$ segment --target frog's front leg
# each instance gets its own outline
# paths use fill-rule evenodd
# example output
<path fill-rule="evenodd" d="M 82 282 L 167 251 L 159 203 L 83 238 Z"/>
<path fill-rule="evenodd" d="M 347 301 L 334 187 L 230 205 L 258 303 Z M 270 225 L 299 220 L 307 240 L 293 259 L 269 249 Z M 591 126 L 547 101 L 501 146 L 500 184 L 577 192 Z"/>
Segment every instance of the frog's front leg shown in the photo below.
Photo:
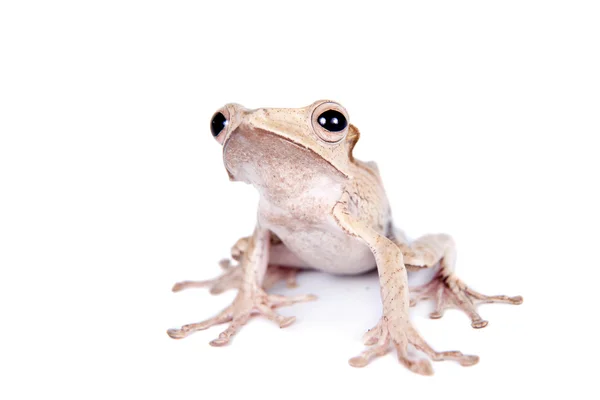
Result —
<path fill-rule="evenodd" d="M 216 316 L 202 322 L 185 325 L 178 329 L 168 329 L 167 334 L 174 339 L 181 339 L 196 331 L 203 330 L 215 325 L 230 322 L 229 327 L 220 334 L 218 338 L 210 342 L 211 345 L 220 346 L 227 344 L 230 340 L 253 315 L 262 315 L 275 322 L 282 328 L 288 326 L 295 321 L 295 317 L 284 317 L 275 312 L 275 308 L 315 299 L 312 295 L 297 296 L 289 297 L 278 295 L 268 295 L 262 287 L 268 263 L 270 242 L 270 232 L 258 226 L 248 244 L 247 250 L 241 256 L 240 262 L 241 264 L 242 278 L 238 293 L 232 304 Z"/>
<path fill-rule="evenodd" d="M 346 232 L 364 242 L 372 251 L 376 261 L 380 280 L 383 311 L 382 317 L 378 324 L 366 334 L 365 344 L 372 346 L 364 351 L 360 355 L 349 360 L 350 365 L 357 367 L 366 366 L 373 357 L 385 355 L 395 346 L 400 362 L 412 371 L 424 375 L 429 375 L 433 373 L 430 362 L 426 359 L 418 360 L 412 359 L 408 354 L 408 344 L 412 345 L 426 354 L 434 361 L 451 360 L 459 362 L 463 366 L 473 365 L 479 361 L 477 356 L 465 355 L 458 351 L 437 352 L 431 348 L 415 329 L 409 319 L 409 296 L 407 280 L 407 273 L 400 248 L 388 238 L 374 230 L 355 216 L 349 207 L 350 202 L 348 192 L 344 194 L 333 210 L 333 215 L 340 227 Z"/>
<path fill-rule="evenodd" d="M 243 279 L 243 270 L 241 265 L 233 265 L 230 259 L 222 259 L 219 264 L 223 271 L 221 275 L 212 279 L 200 281 L 184 281 L 178 282 L 173 286 L 172 291 L 177 292 L 192 288 L 208 288 L 211 294 L 220 294 L 231 289 L 239 289 Z M 271 264 L 267 268 L 262 286 L 264 290 L 268 290 L 278 282 L 282 280 L 285 281 L 288 288 L 293 288 L 297 287 L 297 282 L 296 278 L 298 269 L 293 267 L 287 267 Z M 231 258 L 239 263 L 247 249 L 252 237 L 250 236 L 239 239 L 231 249 Z M 271 234 L 271 250 L 274 247 L 285 246 L 277 237 Z"/>
<path fill-rule="evenodd" d="M 470 288 L 456 276 L 454 272 L 456 257 L 456 249 L 454 241 L 448 234 L 434 234 L 422 236 L 410 244 L 401 232 L 397 232 L 391 238 L 402 250 L 405 263 L 409 271 L 433 267 L 439 264 L 439 268 L 435 275 L 429 283 L 418 287 L 410 288 L 411 305 L 416 305 L 420 300 L 433 299 L 435 303 L 435 310 L 430 314 L 430 318 L 441 318 L 444 311 L 449 308 L 457 308 L 463 311 L 470 317 L 472 328 L 483 328 L 489 323 L 477 313 L 477 305 L 487 303 L 521 304 L 523 300 L 521 296 L 510 297 L 503 295 L 488 296 L 481 294 Z"/>

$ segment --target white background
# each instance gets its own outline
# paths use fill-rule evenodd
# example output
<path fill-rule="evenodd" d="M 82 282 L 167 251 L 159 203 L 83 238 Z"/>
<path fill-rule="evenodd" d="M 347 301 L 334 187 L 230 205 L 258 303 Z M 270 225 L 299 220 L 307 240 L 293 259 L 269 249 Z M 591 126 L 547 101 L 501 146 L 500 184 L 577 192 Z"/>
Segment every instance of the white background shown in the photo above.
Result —
<path fill-rule="evenodd" d="M 266 2 L 233 0 L 204 2 L 156 1 L 49 2 L 7 1 L 0 4 L 0 395 L 1 399 L 295 398 L 520 398 L 551 395 L 597 398 L 598 330 L 594 328 L 598 302 L 598 136 L 600 132 L 600 13 L 597 1 L 563 1 Z M 237 239 L 252 232 L 258 198 L 252 187 L 228 182 L 219 147 L 207 128 L 212 113 L 228 101 L 251 107 L 302 107 L 324 97 L 342 102 L 363 134 L 355 155 L 379 163 L 397 222 L 412 238 L 427 232 L 453 233 L 459 248 L 458 275 L 481 293 L 524 295 L 523 306 L 482 306 L 480 312 L 491 323 L 484 330 L 473 330 L 466 315 L 450 310 L 442 320 L 429 320 L 426 305 L 414 311 L 415 326 L 437 350 L 457 349 L 482 356 L 479 365 L 467 369 L 450 362 L 434 364 L 435 377 L 420 377 L 405 370 L 391 354 L 361 370 L 348 367 L 347 360 L 362 350 L 361 335 L 380 318 L 377 276 L 333 277 L 318 273 L 303 273 L 298 289 L 275 288 L 280 293 L 315 293 L 321 300 L 284 309 L 282 314 L 298 316 L 295 324 L 284 330 L 258 318 L 249 323 L 226 349 L 209 347 L 221 326 L 176 342 L 167 337 L 165 329 L 205 319 L 229 304 L 233 291 L 215 298 L 202 290 L 173 294 L 169 288 L 177 280 L 209 278 L 219 273 L 217 262 Z"/>

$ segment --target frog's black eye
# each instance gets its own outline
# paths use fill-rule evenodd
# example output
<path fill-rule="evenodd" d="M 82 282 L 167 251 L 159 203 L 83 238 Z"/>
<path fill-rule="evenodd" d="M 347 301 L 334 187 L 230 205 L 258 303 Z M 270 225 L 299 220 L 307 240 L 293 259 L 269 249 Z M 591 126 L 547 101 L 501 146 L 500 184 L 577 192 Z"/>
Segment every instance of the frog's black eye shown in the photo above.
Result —
<path fill-rule="evenodd" d="M 336 110 L 331 109 L 322 113 L 318 116 L 317 121 L 319 125 L 328 131 L 333 132 L 337 132 L 341 131 L 346 128 L 347 124 L 347 120 L 345 116 L 340 112 Z"/>
<path fill-rule="evenodd" d="M 344 107 L 338 103 L 331 101 L 321 101 L 313 103 L 311 118 L 312 129 L 317 136 L 323 141 L 331 144 L 340 143 L 347 135 L 349 128 L 349 119 L 348 114 Z"/>
<path fill-rule="evenodd" d="M 211 121 L 211 131 L 213 136 L 216 137 L 221 133 L 226 126 L 228 122 L 227 118 L 225 116 L 222 112 L 219 112 L 215 113 Z"/>

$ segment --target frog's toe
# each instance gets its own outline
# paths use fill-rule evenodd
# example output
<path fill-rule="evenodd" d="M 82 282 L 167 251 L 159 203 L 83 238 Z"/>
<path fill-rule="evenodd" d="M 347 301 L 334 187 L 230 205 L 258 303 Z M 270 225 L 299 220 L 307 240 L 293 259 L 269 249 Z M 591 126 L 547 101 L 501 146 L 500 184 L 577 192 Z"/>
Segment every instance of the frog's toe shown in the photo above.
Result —
<path fill-rule="evenodd" d="M 173 293 L 192 288 L 208 288 L 211 294 L 219 294 L 231 289 L 238 289 L 242 281 L 242 269 L 238 267 L 232 267 L 229 260 L 222 260 L 220 264 L 224 272 L 219 277 L 212 279 L 200 281 L 182 281 L 175 284 L 172 289 Z"/>
<path fill-rule="evenodd" d="M 216 316 L 201 322 L 197 323 L 187 324 L 178 329 L 171 329 L 167 330 L 167 334 L 174 339 L 182 339 L 188 336 L 193 333 L 198 331 L 207 329 L 213 326 L 231 321 L 232 315 L 231 308 L 227 308 Z"/>
<path fill-rule="evenodd" d="M 233 319 L 227 329 L 220 334 L 219 337 L 208 343 L 212 346 L 219 347 L 227 345 L 230 341 L 232 336 L 239 332 L 240 329 L 246 324 L 250 317 L 250 314 L 243 314 Z"/>
<path fill-rule="evenodd" d="M 212 281 L 182 281 L 174 284 L 172 288 L 173 293 L 174 292 L 178 292 L 191 288 L 198 288 L 210 286 L 211 282 Z"/>
<path fill-rule="evenodd" d="M 363 339 L 364 344 L 368 346 L 372 346 L 378 342 L 382 334 L 381 328 L 381 324 L 378 324 L 373 328 L 369 330 L 364 334 Z"/>
<path fill-rule="evenodd" d="M 389 344 L 389 342 L 383 344 L 371 347 L 365 350 L 357 356 L 352 358 L 348 361 L 350 366 L 357 368 L 361 368 L 367 366 L 370 362 L 374 358 L 383 356 L 391 351 Z"/>
<path fill-rule="evenodd" d="M 281 266 L 272 264 L 268 266 L 263 283 L 263 289 L 267 290 L 274 286 L 274 285 L 280 281 L 284 281 L 287 288 L 294 288 L 298 287 L 297 278 L 298 268 L 288 267 Z"/>
<path fill-rule="evenodd" d="M 168 328 L 167 333 L 171 338 L 176 339 L 181 339 L 187 336 L 186 335 L 181 329 L 169 329 Z"/>
<path fill-rule="evenodd" d="M 422 358 L 421 360 L 403 362 L 409 370 L 418 374 L 426 376 L 430 376 L 434 374 L 433 368 L 430 361 Z"/>
<path fill-rule="evenodd" d="M 366 349 L 357 356 L 352 358 L 348 362 L 352 367 L 361 368 L 366 366 L 375 358 L 383 356 L 390 352 L 391 348 L 390 343 L 388 338 L 387 338 L 381 342 Z"/>
<path fill-rule="evenodd" d="M 304 295 L 290 296 L 286 296 L 274 294 L 270 294 L 272 295 L 268 295 L 268 301 L 273 308 L 277 308 L 281 307 L 288 306 L 298 303 L 314 301 L 318 299 L 317 295 L 310 294 Z"/>
<path fill-rule="evenodd" d="M 361 368 L 366 366 L 367 364 L 368 366 L 368 361 L 365 357 L 359 356 L 351 358 L 349 361 L 348 360 L 350 366 L 357 368 Z"/>

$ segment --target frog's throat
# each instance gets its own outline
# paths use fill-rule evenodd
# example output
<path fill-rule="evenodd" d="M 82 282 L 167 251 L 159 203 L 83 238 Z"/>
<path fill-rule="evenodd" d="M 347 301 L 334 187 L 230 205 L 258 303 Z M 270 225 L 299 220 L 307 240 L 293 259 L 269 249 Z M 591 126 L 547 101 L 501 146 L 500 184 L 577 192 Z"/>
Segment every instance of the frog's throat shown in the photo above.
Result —
<path fill-rule="evenodd" d="M 343 180 L 350 178 L 350 175 L 340 167 L 336 165 L 313 149 L 291 138 L 271 132 L 270 131 L 258 128 L 253 128 L 249 130 L 243 130 L 240 132 L 236 132 L 239 128 L 228 136 L 223 144 L 223 151 L 224 159 L 231 141 L 234 138 L 238 135 L 244 135 L 244 133 L 249 133 L 252 135 L 267 135 L 289 143 L 291 145 L 295 146 L 304 151 L 308 151 L 312 156 L 321 160 L 330 166 L 333 171 Z M 230 180 L 234 181 L 238 180 L 234 172 L 229 169 L 225 161 L 225 167 L 229 176 Z"/>

